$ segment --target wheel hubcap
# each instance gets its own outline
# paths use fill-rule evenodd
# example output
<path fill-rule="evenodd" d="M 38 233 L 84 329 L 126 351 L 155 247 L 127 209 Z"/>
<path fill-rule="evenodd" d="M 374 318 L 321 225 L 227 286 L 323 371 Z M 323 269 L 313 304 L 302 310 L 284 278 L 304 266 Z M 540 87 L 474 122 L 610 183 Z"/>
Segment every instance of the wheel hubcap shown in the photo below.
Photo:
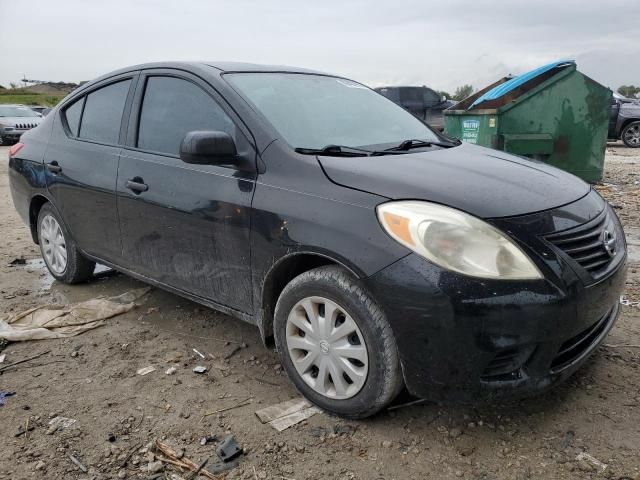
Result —
<path fill-rule="evenodd" d="M 640 125 L 636 125 L 629 128 L 625 131 L 624 138 L 627 143 L 634 146 L 640 146 Z"/>
<path fill-rule="evenodd" d="M 55 218 L 50 215 L 45 215 L 42 220 L 40 227 L 40 240 L 45 261 L 50 269 L 56 274 L 60 274 L 65 271 L 67 263 L 67 255 L 66 242 L 61 227 Z"/>
<path fill-rule="evenodd" d="M 286 331 L 286 340 L 289 355 L 296 370 L 303 380 L 316 392 L 333 399 L 345 399 L 353 397 L 361 390 L 365 383 L 368 371 L 368 353 L 364 339 L 355 321 L 342 307 L 326 297 L 305 297 L 295 305 L 288 316 Z"/>

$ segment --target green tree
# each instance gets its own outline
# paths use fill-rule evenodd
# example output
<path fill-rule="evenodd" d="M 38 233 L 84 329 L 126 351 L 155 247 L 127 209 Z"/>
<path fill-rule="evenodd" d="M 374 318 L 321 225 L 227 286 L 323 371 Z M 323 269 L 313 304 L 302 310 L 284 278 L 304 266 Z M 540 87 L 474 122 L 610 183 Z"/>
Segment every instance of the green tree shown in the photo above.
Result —
<path fill-rule="evenodd" d="M 457 88 L 456 89 L 452 99 L 456 101 L 460 101 L 470 96 L 474 91 L 473 86 L 469 84 L 465 84 Z"/>
<path fill-rule="evenodd" d="M 444 97 L 445 97 L 448 99 L 452 99 L 452 95 L 449 93 L 445 91 L 436 91 L 441 98 Z"/>
<path fill-rule="evenodd" d="M 623 85 L 618 88 L 617 92 L 623 96 L 629 98 L 640 98 L 639 96 L 640 92 L 640 87 L 639 87 L 632 85 Z"/>

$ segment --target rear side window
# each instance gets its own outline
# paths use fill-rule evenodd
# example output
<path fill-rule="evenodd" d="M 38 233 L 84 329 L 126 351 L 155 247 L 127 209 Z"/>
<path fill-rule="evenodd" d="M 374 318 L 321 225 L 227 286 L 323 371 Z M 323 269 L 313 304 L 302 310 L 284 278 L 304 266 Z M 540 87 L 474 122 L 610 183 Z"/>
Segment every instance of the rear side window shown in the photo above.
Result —
<path fill-rule="evenodd" d="M 66 119 L 67 125 L 70 131 L 73 136 L 77 136 L 80 123 L 81 114 L 84 101 L 84 97 L 76 101 L 66 108 L 64 114 Z"/>
<path fill-rule="evenodd" d="M 103 143 L 114 144 L 118 143 L 122 117 L 125 104 L 131 80 L 125 80 L 107 86 L 94 91 L 87 96 L 84 111 L 81 122 L 79 137 L 84 139 L 93 140 Z"/>
<path fill-rule="evenodd" d="M 157 76 L 148 78 L 140 115 L 137 147 L 146 150 L 178 156 L 181 142 L 186 134 L 191 131 L 202 130 L 223 131 L 235 138 L 236 129 L 234 124 L 214 99 L 198 86 L 186 80 L 172 77 L 164 77 Z"/>

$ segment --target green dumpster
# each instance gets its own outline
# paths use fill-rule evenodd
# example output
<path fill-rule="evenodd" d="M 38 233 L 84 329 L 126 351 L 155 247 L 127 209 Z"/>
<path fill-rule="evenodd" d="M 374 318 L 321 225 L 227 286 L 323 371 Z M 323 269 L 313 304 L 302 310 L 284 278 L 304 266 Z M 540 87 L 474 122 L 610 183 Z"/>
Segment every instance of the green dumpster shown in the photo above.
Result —
<path fill-rule="evenodd" d="M 485 88 L 445 111 L 445 133 L 466 142 L 473 143 L 541 160 L 570 172 L 589 182 L 598 182 L 602 177 L 612 91 L 576 70 L 575 61 L 561 61 L 546 65 L 514 78 L 504 78 Z"/>

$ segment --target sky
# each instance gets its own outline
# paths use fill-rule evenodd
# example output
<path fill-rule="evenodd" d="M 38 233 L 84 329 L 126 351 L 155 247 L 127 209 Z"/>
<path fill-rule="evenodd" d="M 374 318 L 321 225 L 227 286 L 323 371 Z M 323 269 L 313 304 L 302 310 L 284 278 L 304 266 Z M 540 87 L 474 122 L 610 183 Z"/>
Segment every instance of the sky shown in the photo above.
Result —
<path fill-rule="evenodd" d="M 373 87 L 387 85 L 425 85 L 452 93 L 462 83 L 481 88 L 507 74 L 520 74 L 542 64 L 561 59 L 575 59 L 580 70 L 613 90 L 624 84 L 640 85 L 640 11 L 637 0 L 503 0 L 394 0 L 324 0 L 320 1 L 260 0 L 0 0 L 0 86 L 19 81 L 24 76 L 38 80 L 76 82 L 88 80 L 121 67 L 151 61 L 174 60 L 222 60 L 297 66 L 343 75 Z"/>

